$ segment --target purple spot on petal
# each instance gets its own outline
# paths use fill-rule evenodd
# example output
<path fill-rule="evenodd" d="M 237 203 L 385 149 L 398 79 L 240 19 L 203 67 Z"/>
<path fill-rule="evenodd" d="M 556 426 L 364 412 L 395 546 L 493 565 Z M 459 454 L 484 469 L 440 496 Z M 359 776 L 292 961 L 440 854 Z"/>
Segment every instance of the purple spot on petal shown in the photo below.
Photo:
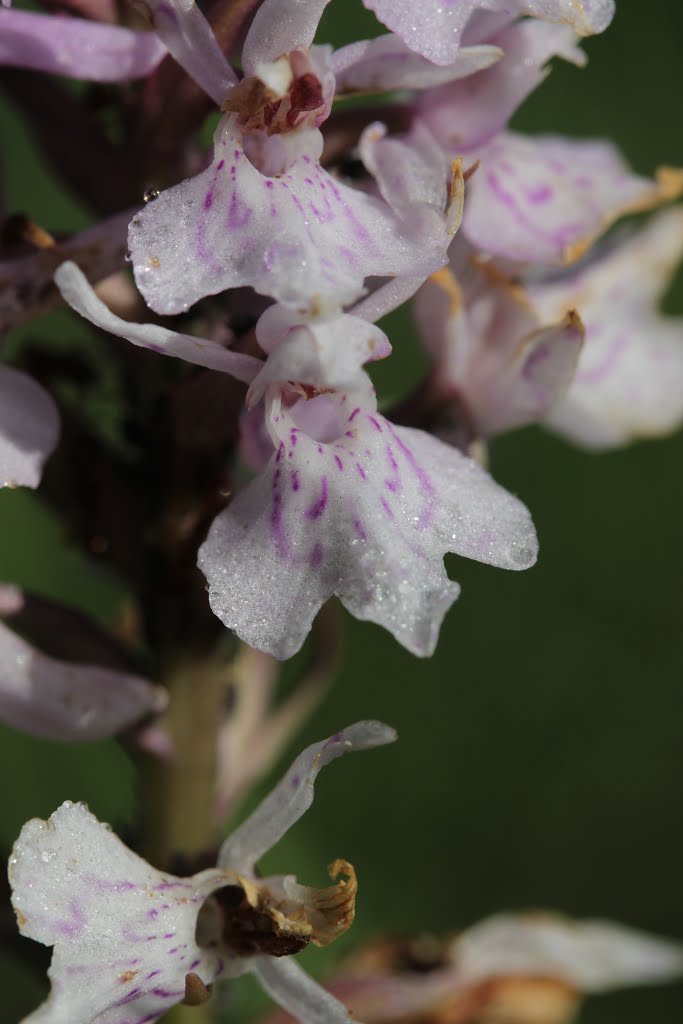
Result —
<path fill-rule="evenodd" d="M 217 165 L 217 170 L 221 170 L 224 166 L 225 164 L 225 160 L 221 159 Z"/>
<path fill-rule="evenodd" d="M 348 419 L 348 422 L 351 422 L 360 412 L 361 411 L 360 407 L 356 407 L 351 414 Z"/>
<path fill-rule="evenodd" d="M 154 977 L 161 973 L 161 969 L 155 969 L 146 976 L 145 980 L 149 980 Z"/>
<path fill-rule="evenodd" d="M 301 779 L 300 774 L 294 774 L 291 780 L 291 787 L 296 788 L 300 785 Z"/>
<path fill-rule="evenodd" d="M 298 471 L 294 470 L 291 473 L 291 486 L 293 491 L 296 492 L 298 491 L 300 486 L 299 477 Z"/>
<path fill-rule="evenodd" d="M 339 470 L 343 470 L 343 463 L 341 459 L 338 455 L 334 455 L 335 462 L 336 464 L 339 469 Z"/>
<path fill-rule="evenodd" d="M 394 519 L 394 515 L 392 510 L 388 503 L 384 497 L 381 498 L 381 503 L 388 517 L 393 520 Z"/>
<path fill-rule="evenodd" d="M 368 416 L 369 421 L 371 422 L 378 432 L 382 432 L 382 428 L 379 422 L 372 416 Z"/>
<path fill-rule="evenodd" d="M 356 465 L 357 470 L 361 477 L 364 481 L 367 481 L 367 476 L 363 468 L 360 463 L 357 462 Z"/>

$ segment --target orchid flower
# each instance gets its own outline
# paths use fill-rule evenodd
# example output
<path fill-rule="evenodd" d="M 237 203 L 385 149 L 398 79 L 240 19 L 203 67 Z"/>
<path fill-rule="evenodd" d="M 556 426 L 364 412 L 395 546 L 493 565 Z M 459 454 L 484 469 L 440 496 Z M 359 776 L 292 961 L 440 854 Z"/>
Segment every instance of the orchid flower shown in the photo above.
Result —
<path fill-rule="evenodd" d="M 447 578 L 442 557 L 448 551 L 505 568 L 522 569 L 534 564 L 538 547 L 530 516 L 523 504 L 497 485 L 477 463 L 423 432 L 395 426 L 378 413 L 374 390 L 361 364 L 388 355 L 392 348 L 381 330 L 360 317 L 343 315 L 308 323 L 283 306 L 270 306 L 257 323 L 257 339 L 268 357 L 265 363 L 203 340 L 176 334 L 155 325 L 128 324 L 107 311 L 74 263 L 61 266 L 54 279 L 70 305 L 100 327 L 134 342 L 251 380 L 247 405 L 263 400 L 272 454 L 264 471 L 217 517 L 199 554 L 199 566 L 208 578 L 211 607 L 220 619 L 250 645 L 285 659 L 300 649 L 319 607 L 335 593 L 355 617 L 380 623 L 414 654 L 425 656 L 434 650 L 442 617 L 460 593 L 458 585 Z"/>
<path fill-rule="evenodd" d="M 501 914 L 485 919 L 451 940 L 429 939 L 379 942 L 359 952 L 332 978 L 328 989 L 347 1003 L 354 1014 L 369 1024 L 392 1024 L 415 1019 L 435 1021 L 449 1018 L 464 1024 L 493 1020 L 514 1024 L 572 1024 L 583 996 L 624 987 L 670 981 L 683 974 L 683 946 L 604 920 L 573 921 L 551 913 L 529 914 Z M 291 1018 L 277 1011 L 269 1015 L 261 1024 L 283 1024 Z"/>
<path fill-rule="evenodd" d="M 431 277 L 417 294 L 412 308 L 424 343 L 434 362 L 433 385 L 440 395 L 460 403 L 474 437 L 486 437 L 544 419 L 569 388 L 577 365 L 583 341 L 583 326 L 575 310 L 568 305 L 561 313 L 542 319 L 522 287 L 508 278 L 490 263 L 478 260 L 463 246 L 455 245 L 451 253 L 451 264 Z"/>
<path fill-rule="evenodd" d="M 555 136 L 524 136 L 504 128 L 518 104 L 545 78 L 547 61 L 555 54 L 580 65 L 586 61 L 568 25 L 550 25 L 534 21 L 522 21 L 505 27 L 486 40 L 504 49 L 503 60 L 461 82 L 453 82 L 422 93 L 416 103 L 416 113 L 450 156 L 461 155 L 467 167 L 475 168 L 468 185 L 462 232 L 474 248 L 500 259 L 522 263 L 559 264 L 572 262 L 582 256 L 596 237 L 624 214 L 649 209 L 678 196 L 683 188 L 683 174 L 667 167 L 659 170 L 655 181 L 632 173 L 614 146 L 607 141 L 572 139 Z"/>
<path fill-rule="evenodd" d="M 339 860 L 330 867 L 332 877 L 346 876 L 324 890 L 299 885 L 291 875 L 260 878 L 255 863 L 277 842 L 312 804 L 315 780 L 322 767 L 349 751 L 368 749 L 394 741 L 395 731 L 378 722 L 360 722 L 302 752 L 279 783 L 250 816 L 221 846 L 216 867 L 182 879 L 156 870 L 129 849 L 82 804 L 65 803 L 46 821 L 35 819 L 25 825 L 11 855 L 9 871 L 16 915 L 22 934 L 55 948 L 49 973 L 53 988 L 46 1002 L 25 1020 L 39 1024 L 123 1024 L 150 1024 L 180 1001 L 202 1001 L 215 981 L 252 972 L 268 993 L 304 1024 L 351 1024 L 344 1006 L 318 986 L 296 964 L 291 956 L 311 942 L 326 946 L 353 922 L 356 885 L 353 867 Z"/>
<path fill-rule="evenodd" d="M 389 354 L 387 336 L 362 319 L 349 315 L 318 323 L 305 323 L 277 305 L 262 316 L 256 330 L 261 346 L 270 353 L 264 367 L 249 387 L 248 404 L 264 398 L 266 423 L 274 451 L 266 467 L 216 519 L 199 554 L 199 564 L 208 581 L 211 606 L 220 619 L 249 644 L 284 659 L 299 650 L 322 603 L 335 593 L 354 616 L 380 623 L 413 653 L 424 657 L 434 650 L 442 617 L 459 594 L 459 586 L 447 578 L 442 556 L 449 551 L 505 568 L 523 569 L 535 562 L 537 542 L 528 512 L 518 500 L 503 490 L 472 460 L 421 431 L 394 426 L 378 412 L 374 391 L 361 363 Z"/>
<path fill-rule="evenodd" d="M 225 113 L 215 132 L 213 160 L 203 172 L 162 193 L 132 220 L 128 237 L 136 281 L 147 303 L 158 313 L 181 313 L 203 296 L 245 284 L 307 314 L 342 307 L 360 297 L 367 276 L 427 275 L 445 262 L 448 239 L 442 224 L 448 216 L 450 172 L 443 178 L 444 216 L 428 230 L 385 201 L 350 187 L 321 167 L 322 138 L 319 128 L 329 113 L 335 92 L 335 67 L 348 91 L 431 85 L 435 80 L 426 61 L 418 61 L 398 40 L 358 44 L 340 50 L 336 62 L 329 47 L 311 45 L 327 0 L 303 4 L 295 0 L 266 0 L 259 8 L 247 34 L 242 55 L 244 77 L 240 81 L 221 53 L 208 23 L 194 3 L 147 0 L 158 33 L 172 54 Z M 500 59 L 500 50 L 486 45 L 466 51 L 445 75 L 450 81 Z"/>
<path fill-rule="evenodd" d="M 586 341 L 575 378 L 566 396 L 548 413 L 547 424 L 574 442 L 593 449 L 610 448 L 636 439 L 669 434 L 683 422 L 683 319 L 663 316 L 656 309 L 683 254 L 683 208 L 677 207 L 656 215 L 647 225 L 610 241 L 573 270 L 528 284 L 530 298 L 542 318 L 561 317 L 570 306 L 578 308 L 586 326 Z"/>

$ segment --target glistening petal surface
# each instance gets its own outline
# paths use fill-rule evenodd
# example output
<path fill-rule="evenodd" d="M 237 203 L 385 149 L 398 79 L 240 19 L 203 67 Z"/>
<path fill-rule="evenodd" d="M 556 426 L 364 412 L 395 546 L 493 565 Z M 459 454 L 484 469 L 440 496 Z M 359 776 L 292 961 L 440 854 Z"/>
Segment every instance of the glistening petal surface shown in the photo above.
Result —
<path fill-rule="evenodd" d="M 199 555 L 199 565 L 207 578 L 212 611 L 246 642 L 279 658 L 288 658 L 300 648 L 321 605 L 335 593 L 354 616 L 380 623 L 414 654 L 426 656 L 434 650 L 442 617 L 459 594 L 459 586 L 447 578 L 442 557 L 448 551 L 507 568 L 525 569 L 535 561 L 537 544 L 529 513 L 520 502 L 497 485 L 476 463 L 421 431 L 395 427 L 378 415 L 342 398 L 339 408 L 343 429 L 337 439 L 324 445 L 303 432 L 281 409 L 276 426 L 283 440 L 266 470 L 242 491 L 214 522 Z"/>
<path fill-rule="evenodd" d="M 505 8 L 505 0 L 422 0 L 418 5 L 412 0 L 363 0 L 365 6 L 374 12 L 379 20 L 404 40 L 409 47 L 437 65 L 447 65 L 455 62 L 461 43 L 462 33 L 473 12 L 479 10 L 498 11 Z"/>
<path fill-rule="evenodd" d="M 9 876 L 13 891 L 12 900 L 22 934 L 55 948 L 49 973 L 52 989 L 47 1001 L 26 1019 L 27 1024 L 119 1024 L 150 1024 L 184 997 L 186 973 L 196 973 L 206 985 L 212 983 L 222 966 L 216 953 L 199 948 L 194 940 L 197 912 L 209 894 L 225 884 L 225 875 L 217 870 L 208 870 L 188 880 L 160 873 L 131 851 L 82 804 L 64 803 L 46 822 L 35 818 L 24 826 L 10 858 Z"/>
<path fill-rule="evenodd" d="M 159 313 L 181 313 L 201 297 L 242 285 L 251 285 L 255 290 L 302 311 L 316 311 L 322 303 L 332 306 L 348 304 L 361 294 L 366 276 L 392 276 L 407 273 L 428 274 L 444 262 L 446 254 L 425 248 L 425 238 L 411 236 L 403 221 L 383 202 L 347 186 L 324 171 L 313 156 L 303 154 L 280 177 L 268 177 L 257 170 L 245 155 L 235 117 L 229 115 L 220 122 L 215 135 L 213 164 L 202 173 L 164 192 L 130 223 L 129 242 L 137 284 L 149 305 Z"/>

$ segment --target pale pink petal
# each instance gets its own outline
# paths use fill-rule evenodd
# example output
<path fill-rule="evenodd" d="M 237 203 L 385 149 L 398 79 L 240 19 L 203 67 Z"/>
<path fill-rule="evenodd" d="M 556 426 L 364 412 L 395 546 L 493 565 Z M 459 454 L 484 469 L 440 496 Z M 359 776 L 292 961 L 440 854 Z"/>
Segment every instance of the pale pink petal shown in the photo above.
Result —
<path fill-rule="evenodd" d="M 441 87 L 418 99 L 419 116 L 426 122 L 442 146 L 450 153 L 456 155 L 482 145 L 503 129 L 522 101 L 545 79 L 547 62 L 556 55 L 579 65 L 585 64 L 585 55 L 575 44 L 575 33 L 566 26 L 557 26 L 529 20 L 516 23 L 498 34 L 492 40 L 504 53 L 503 59 L 491 67 L 467 78 Z"/>
<path fill-rule="evenodd" d="M 373 39 L 349 44 L 333 54 L 332 65 L 336 78 L 337 95 L 347 92 L 373 92 L 400 89 L 431 89 L 443 83 L 462 79 L 486 68 L 503 58 L 503 51 L 497 46 L 484 45 L 460 48 L 454 62 L 444 67 L 435 64 L 408 48 L 398 36 L 386 34 Z"/>
<path fill-rule="evenodd" d="M 583 342 L 583 326 L 573 310 L 543 324 L 525 293 L 502 278 L 488 280 L 482 272 L 463 292 L 449 270 L 444 269 L 430 279 L 415 297 L 414 310 L 423 341 L 433 357 L 438 384 L 445 392 L 452 391 L 464 405 L 478 436 L 488 436 L 543 419 L 565 394 L 572 381 Z M 470 276 L 478 274 L 472 267 Z"/>
<path fill-rule="evenodd" d="M 581 256 L 595 238 L 620 216 L 655 206 L 680 194 L 683 180 L 679 173 L 664 169 L 655 181 L 633 174 L 611 143 L 598 140 L 577 140 L 551 136 L 527 137 L 511 133 L 502 133 L 480 151 L 481 165 L 468 184 L 463 231 L 473 246 L 493 255 L 518 262 L 555 263 L 571 262 Z"/>
<path fill-rule="evenodd" d="M 242 56 L 245 74 L 250 75 L 258 75 L 260 66 L 271 63 L 292 50 L 306 50 L 311 46 L 322 14 L 330 0 L 264 0 L 255 15 L 245 41 Z"/>
<path fill-rule="evenodd" d="M 584 993 L 599 992 L 622 986 L 661 982 L 683 975 L 683 945 L 662 939 L 607 921 L 592 920 L 577 922 L 550 914 L 510 915 L 492 916 L 464 932 L 452 945 L 451 957 L 462 979 L 470 982 L 491 977 L 511 975 L 556 978 Z"/>
<path fill-rule="evenodd" d="M 13 10 L 0 13 L 0 64 L 29 68 L 70 77 L 103 82 L 122 81 L 146 75 L 154 69 L 166 53 L 166 49 L 153 32 L 135 31 L 122 27 L 94 22 L 79 18 Z"/>
<path fill-rule="evenodd" d="M 616 8 L 615 0 L 517 0 L 520 13 L 531 15 L 554 22 L 565 22 L 581 35 L 589 35 L 599 33 L 605 30 L 613 19 Z"/>
<path fill-rule="evenodd" d="M 194 938 L 198 910 L 211 893 L 227 883 L 225 873 L 213 869 L 186 880 L 158 872 L 130 850 L 82 804 L 65 803 L 46 821 L 35 819 L 25 825 L 10 857 L 9 875 L 13 891 L 12 900 L 22 934 L 55 948 L 49 973 L 52 989 L 47 1001 L 27 1019 L 38 1024 L 120 1024 L 124 1021 L 153 1022 L 185 996 L 185 974 L 194 973 L 209 985 L 223 969 L 219 955 L 198 946 Z"/>
<path fill-rule="evenodd" d="M 435 251 L 447 246 L 461 222 L 464 193 L 463 177 L 460 163 L 450 161 L 426 125 L 418 120 L 409 133 L 402 137 L 387 136 L 385 127 L 379 123 L 369 125 L 362 134 L 359 144 L 359 155 L 376 180 L 382 196 L 411 229 L 414 235 L 422 235 Z"/>
<path fill-rule="evenodd" d="M 162 711 L 165 703 L 165 692 L 140 677 L 101 667 L 63 661 L 50 657 L 33 647 L 0 622 L 0 718 L 13 727 L 29 734 L 62 741 L 92 741 L 113 735 L 134 724 L 150 713 Z"/>
<path fill-rule="evenodd" d="M 273 847 L 310 807 L 314 797 L 314 785 L 320 770 L 336 758 L 349 752 L 370 749 L 393 742 L 396 738 L 396 732 L 384 723 L 373 721 L 361 721 L 322 741 L 312 744 L 297 757 L 281 780 L 238 829 L 231 834 L 221 847 L 218 862 L 220 867 L 233 869 L 239 873 L 250 874 L 263 854 Z"/>
<path fill-rule="evenodd" d="M 40 481 L 44 464 L 56 445 L 59 432 L 59 418 L 56 406 L 49 394 L 27 374 L 6 366 L 0 366 L 0 486 L 20 486 L 37 487 Z"/>
<path fill-rule="evenodd" d="M 237 77 L 222 53 L 209 23 L 193 0 L 144 0 L 152 15 L 154 26 L 160 38 L 176 60 L 219 107 L 229 90 L 237 81 Z"/>
<path fill-rule="evenodd" d="M 169 190 L 147 205 L 130 224 L 129 241 L 137 283 L 148 304 L 159 313 L 181 313 L 201 297 L 245 284 L 303 312 L 319 312 L 321 308 L 340 306 L 359 298 L 368 275 L 391 276 L 407 273 L 427 275 L 444 263 L 445 253 L 426 246 L 423 235 L 412 236 L 404 222 L 381 201 L 343 184 L 324 171 L 312 156 L 303 155 L 282 175 L 271 179 L 258 171 L 245 156 L 235 116 L 224 117 L 216 132 L 214 159 L 209 169 Z"/>
<path fill-rule="evenodd" d="M 360 408 L 344 397 L 336 410 L 343 421 L 335 439 L 323 443 L 306 434 L 286 412 L 275 405 L 270 424 L 282 441 L 267 470 L 248 486 L 215 521 L 199 554 L 199 566 L 207 577 L 212 611 L 246 642 L 279 658 L 288 658 L 300 648 L 321 605 L 335 593 L 354 616 L 383 624 L 410 650 L 424 657 L 434 650 L 442 617 L 459 593 L 459 586 L 448 579 L 442 561 L 446 550 L 507 568 L 525 569 L 536 560 L 536 539 L 529 515 L 521 503 L 495 484 L 476 463 L 430 436 L 414 430 L 394 427 L 379 415 Z"/>
<path fill-rule="evenodd" d="M 683 420 L 683 318 L 666 317 L 657 313 L 658 302 L 683 254 L 683 210 L 679 207 L 659 214 L 645 228 L 612 245 L 572 273 L 555 280 L 530 286 L 531 297 L 544 316 L 558 316 L 569 306 L 577 306 L 586 325 L 586 343 L 573 384 L 564 400 L 554 409 L 547 423 L 574 441 L 592 448 L 613 447 L 641 437 L 654 437 L 672 432 Z"/>
<path fill-rule="evenodd" d="M 454 62 L 461 44 L 462 33 L 473 12 L 479 10 L 498 11 L 506 9 L 506 0 L 423 0 L 417 5 L 414 0 L 363 0 L 364 5 L 375 13 L 380 21 L 404 40 L 409 47 L 436 64 L 446 65 Z"/>
<path fill-rule="evenodd" d="M 251 970 L 257 977 L 265 991 L 297 1020 L 305 1024 L 354 1024 L 345 1006 L 326 991 L 304 972 L 292 957 L 278 958 L 259 956 L 252 961 Z"/>
<path fill-rule="evenodd" d="M 133 323 L 117 317 L 100 300 L 77 265 L 67 261 L 55 272 L 55 281 L 66 302 L 78 313 L 101 329 L 127 340 L 137 346 L 147 348 L 164 355 L 174 356 L 198 365 L 228 373 L 239 380 L 249 383 L 262 367 L 261 361 L 251 356 L 230 351 L 216 342 L 198 337 L 176 333 L 158 325 Z"/>

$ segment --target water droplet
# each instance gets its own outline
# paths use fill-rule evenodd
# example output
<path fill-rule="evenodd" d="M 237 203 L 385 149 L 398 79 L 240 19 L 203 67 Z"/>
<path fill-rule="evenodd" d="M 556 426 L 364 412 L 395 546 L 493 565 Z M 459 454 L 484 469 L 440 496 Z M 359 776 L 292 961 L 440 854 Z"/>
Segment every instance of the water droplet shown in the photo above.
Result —
<path fill-rule="evenodd" d="M 160 194 L 160 190 L 155 188 L 151 188 L 146 190 L 143 194 L 143 199 L 146 204 L 156 199 Z"/>

